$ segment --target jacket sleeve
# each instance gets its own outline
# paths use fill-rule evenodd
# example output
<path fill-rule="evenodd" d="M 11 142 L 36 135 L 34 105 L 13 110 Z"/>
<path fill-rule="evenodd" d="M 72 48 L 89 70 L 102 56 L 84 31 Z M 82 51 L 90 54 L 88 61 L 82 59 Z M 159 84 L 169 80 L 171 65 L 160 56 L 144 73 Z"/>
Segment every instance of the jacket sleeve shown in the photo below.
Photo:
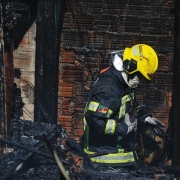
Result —
<path fill-rule="evenodd" d="M 97 94 L 93 96 L 92 97 L 86 109 L 85 116 L 88 126 L 95 128 L 99 133 L 104 134 L 111 135 L 116 134 L 121 136 L 125 136 L 127 132 L 128 128 L 126 124 L 122 122 L 123 123 L 118 122 L 118 114 L 121 103 L 121 96 L 118 95 L 115 91 L 111 89 L 110 91 L 106 92 L 105 91 Z"/>

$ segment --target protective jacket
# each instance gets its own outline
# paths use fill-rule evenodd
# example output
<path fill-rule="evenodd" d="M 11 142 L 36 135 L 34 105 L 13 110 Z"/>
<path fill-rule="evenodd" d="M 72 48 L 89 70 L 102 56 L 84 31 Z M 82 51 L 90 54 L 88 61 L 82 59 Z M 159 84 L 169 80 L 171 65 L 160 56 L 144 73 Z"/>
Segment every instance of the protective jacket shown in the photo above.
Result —
<path fill-rule="evenodd" d="M 123 122 L 123 118 L 126 112 L 128 112 L 131 107 L 132 101 L 134 98 L 134 94 L 129 88 L 127 84 L 124 80 L 120 72 L 116 70 L 111 66 L 107 69 L 103 73 L 102 72 L 92 88 L 89 95 L 88 101 L 85 108 L 84 115 L 84 136 L 85 140 L 84 147 L 84 152 L 88 154 L 95 154 L 95 157 L 91 158 L 93 162 L 106 164 L 110 165 L 121 165 L 125 166 L 131 165 L 135 163 L 135 157 L 133 149 L 133 142 L 135 134 L 132 132 L 127 135 L 128 128 L 127 124 Z"/>

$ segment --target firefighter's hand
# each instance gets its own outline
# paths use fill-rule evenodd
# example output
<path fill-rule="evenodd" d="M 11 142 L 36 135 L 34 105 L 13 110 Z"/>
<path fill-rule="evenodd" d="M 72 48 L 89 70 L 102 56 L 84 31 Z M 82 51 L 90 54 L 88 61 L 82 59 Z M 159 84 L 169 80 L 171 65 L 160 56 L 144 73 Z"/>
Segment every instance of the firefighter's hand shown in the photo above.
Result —
<path fill-rule="evenodd" d="M 133 123 L 132 121 L 131 123 L 129 115 L 127 112 L 125 115 L 125 123 L 127 124 L 128 128 L 127 134 L 128 134 L 133 131 L 136 132 L 137 128 L 137 119 L 135 119 Z"/>
<path fill-rule="evenodd" d="M 145 118 L 145 123 L 147 123 L 157 126 L 161 128 L 164 128 L 165 126 L 165 124 L 155 118 L 149 116 Z"/>
<path fill-rule="evenodd" d="M 162 137 L 164 136 L 164 132 L 165 124 L 155 118 L 148 116 L 150 117 L 146 117 L 145 119 L 145 123 L 148 123 L 154 126 L 153 128 L 155 133 L 159 136 Z"/>

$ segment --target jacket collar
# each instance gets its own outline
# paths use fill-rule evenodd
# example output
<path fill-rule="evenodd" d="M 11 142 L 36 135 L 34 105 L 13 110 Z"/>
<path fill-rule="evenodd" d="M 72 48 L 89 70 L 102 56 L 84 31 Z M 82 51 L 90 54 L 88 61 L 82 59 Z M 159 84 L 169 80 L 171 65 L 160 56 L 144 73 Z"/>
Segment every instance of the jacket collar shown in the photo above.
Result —
<path fill-rule="evenodd" d="M 120 83 L 124 88 L 125 89 L 129 88 L 129 87 L 127 83 L 124 79 L 122 75 L 122 72 L 118 71 L 112 66 L 111 66 L 109 70 L 110 70 L 111 74 L 115 77 L 119 84 Z"/>

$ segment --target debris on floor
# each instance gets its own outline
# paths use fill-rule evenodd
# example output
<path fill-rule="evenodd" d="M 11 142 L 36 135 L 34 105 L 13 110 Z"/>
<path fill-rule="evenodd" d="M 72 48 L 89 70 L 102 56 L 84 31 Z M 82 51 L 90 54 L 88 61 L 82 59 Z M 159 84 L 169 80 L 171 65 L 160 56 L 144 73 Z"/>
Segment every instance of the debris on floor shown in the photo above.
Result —
<path fill-rule="evenodd" d="M 48 180 L 55 180 L 59 179 L 66 180 L 70 179 L 73 180 L 126 180 L 124 179 L 133 180 L 147 180 L 156 179 L 171 180 L 178 179 L 177 175 L 180 175 L 180 168 L 166 167 L 158 167 L 140 163 L 134 169 L 118 168 L 107 166 L 102 166 L 92 163 L 87 155 L 83 151 L 79 143 L 77 143 L 74 139 L 68 138 L 64 129 L 59 125 L 35 122 L 24 120 L 12 120 L 11 133 L 8 140 L 0 139 L 0 143 L 5 145 L 9 152 L 4 154 L 4 157 L 0 161 L 0 180 Z"/>

